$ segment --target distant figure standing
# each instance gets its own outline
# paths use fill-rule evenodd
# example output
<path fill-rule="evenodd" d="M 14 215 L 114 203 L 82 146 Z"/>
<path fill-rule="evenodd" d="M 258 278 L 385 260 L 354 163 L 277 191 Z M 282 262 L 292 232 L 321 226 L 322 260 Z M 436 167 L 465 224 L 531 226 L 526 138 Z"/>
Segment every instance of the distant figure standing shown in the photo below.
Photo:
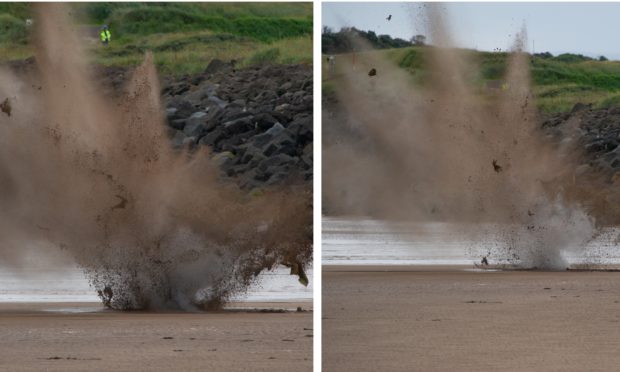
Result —
<path fill-rule="evenodd" d="M 335 56 L 331 55 L 327 57 L 328 66 L 328 70 L 331 77 L 334 73 L 335 69 Z"/>
<path fill-rule="evenodd" d="M 101 29 L 100 38 L 102 43 L 107 46 L 109 43 L 111 39 L 111 34 L 107 25 L 103 25 Z"/>

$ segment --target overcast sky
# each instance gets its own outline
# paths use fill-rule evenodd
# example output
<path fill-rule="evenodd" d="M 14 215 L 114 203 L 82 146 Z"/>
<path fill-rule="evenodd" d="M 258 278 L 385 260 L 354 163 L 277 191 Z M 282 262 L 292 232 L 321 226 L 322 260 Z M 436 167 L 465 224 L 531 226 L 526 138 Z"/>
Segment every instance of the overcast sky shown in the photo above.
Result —
<path fill-rule="evenodd" d="M 448 20 L 453 38 L 458 46 L 490 51 L 496 48 L 508 49 L 513 41 L 514 35 L 525 22 L 529 39 L 528 44 L 529 51 L 541 52 L 548 51 L 555 55 L 566 52 L 579 53 L 595 57 L 603 55 L 611 59 L 620 59 L 620 3 L 440 3 Z M 387 34 L 409 40 L 413 34 L 426 34 L 422 15 L 423 3 L 363 3 L 353 2 L 329 3 L 323 2 L 323 24 L 337 30 L 343 27 L 354 27 L 364 30 L 372 30 L 379 34 Z M 391 14 L 391 22 L 385 19 Z"/>

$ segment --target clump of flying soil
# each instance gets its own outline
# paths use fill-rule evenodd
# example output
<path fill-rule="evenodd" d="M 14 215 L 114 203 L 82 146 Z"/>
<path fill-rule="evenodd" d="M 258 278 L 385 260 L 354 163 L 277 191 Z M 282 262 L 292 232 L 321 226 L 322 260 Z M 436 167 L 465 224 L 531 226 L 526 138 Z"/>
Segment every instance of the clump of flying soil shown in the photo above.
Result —
<path fill-rule="evenodd" d="M 68 252 L 85 271 L 105 304 L 115 309 L 200 308 L 220 307 L 232 294 L 245 290 L 261 271 L 282 263 L 305 280 L 304 270 L 311 260 L 311 211 L 308 192 L 283 188 L 252 197 L 219 180 L 206 149 L 191 153 L 172 150 L 165 129 L 157 74 L 150 54 L 135 71 L 124 95 L 117 100 L 104 99 L 88 73 L 87 60 L 68 16 L 68 9 L 61 5 L 47 4 L 37 6 L 36 38 L 37 84 L 19 78 L 7 71 L 0 71 L 0 97 L 11 97 L 12 115 L 0 115 L 0 258 L 7 262 L 17 261 L 26 247 L 54 245 Z"/>
<path fill-rule="evenodd" d="M 410 74 L 386 59 L 383 54 L 372 51 L 357 54 L 355 68 L 344 62 L 333 84 L 338 105 L 332 113 L 324 114 L 323 197 L 329 213 L 370 215 L 380 218 L 455 222 L 455 229 L 474 242 L 495 242 L 493 251 L 484 252 L 471 248 L 478 260 L 483 255 L 496 262 L 525 268 L 566 269 L 565 252 L 582 249 L 596 234 L 595 218 L 584 197 L 573 187 L 575 168 L 581 155 L 573 146 L 561 146 L 548 140 L 542 131 L 530 88 L 529 55 L 523 51 L 527 41 L 525 28 L 517 34 L 511 53 L 502 91 L 485 99 L 476 93 L 473 81 L 478 69 L 465 51 L 454 48 L 442 13 L 436 5 L 426 5 L 424 16 L 434 46 L 425 47 L 425 85 L 415 85 Z M 360 40 L 353 38 L 358 50 L 371 49 Z M 371 68 L 376 70 L 376 76 L 366 76 Z"/>

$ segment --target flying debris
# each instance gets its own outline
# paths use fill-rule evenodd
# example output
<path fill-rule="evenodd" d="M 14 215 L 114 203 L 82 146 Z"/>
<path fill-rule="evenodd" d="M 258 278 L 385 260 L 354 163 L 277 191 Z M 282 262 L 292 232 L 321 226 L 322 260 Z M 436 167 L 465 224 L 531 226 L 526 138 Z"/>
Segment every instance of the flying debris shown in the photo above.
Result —
<path fill-rule="evenodd" d="M 498 164 L 497 160 L 493 160 L 492 163 L 493 167 L 495 172 L 500 173 L 502 171 L 502 167 Z"/>
<path fill-rule="evenodd" d="M 113 210 L 116 209 L 125 209 L 126 205 L 128 200 L 124 197 L 120 195 L 116 195 L 114 196 L 120 200 L 119 203 L 110 208 Z"/>
<path fill-rule="evenodd" d="M 368 75 L 371 76 L 376 76 L 377 72 L 375 68 L 373 68 L 369 71 Z"/>
<path fill-rule="evenodd" d="M 386 21 L 390 21 L 392 17 L 391 13 L 386 19 L 388 20 Z"/>
<path fill-rule="evenodd" d="M 0 105 L 0 110 L 5 113 L 10 117 L 11 115 L 12 108 L 10 102 L 8 98 L 6 98 Z"/>

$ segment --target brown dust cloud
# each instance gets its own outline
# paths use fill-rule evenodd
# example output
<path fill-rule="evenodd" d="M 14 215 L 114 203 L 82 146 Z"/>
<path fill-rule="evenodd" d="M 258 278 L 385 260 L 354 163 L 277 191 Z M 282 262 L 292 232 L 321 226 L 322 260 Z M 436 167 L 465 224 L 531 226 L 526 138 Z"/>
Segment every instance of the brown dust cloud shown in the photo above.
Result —
<path fill-rule="evenodd" d="M 86 52 L 72 22 L 69 8 L 56 4 L 38 4 L 33 37 L 36 53 L 36 73 L 25 77 L 5 68 L 0 71 L 0 97 L 10 97 L 11 115 L 0 113 L 0 258 L 4 266 L 19 265 L 26 254 L 44 255 L 58 249 L 68 253 L 85 272 L 104 304 L 117 309 L 193 309 L 218 308 L 232 295 L 245 291 L 261 271 L 283 264 L 302 277 L 312 257 L 310 192 L 284 188 L 251 197 L 231 183 L 220 180 L 206 148 L 193 152 L 172 150 L 166 131 L 157 73 L 150 53 L 135 70 L 121 97 L 105 97 L 92 77 Z"/>
<path fill-rule="evenodd" d="M 575 183 L 575 169 L 584 162 L 582 151 L 574 143 L 551 140 L 543 131 L 530 84 L 530 55 L 525 52 L 527 36 L 525 27 L 517 34 L 509 54 L 502 90 L 496 94 L 483 97 L 472 82 L 479 69 L 471 52 L 454 47 L 444 11 L 439 6 L 427 4 L 415 20 L 424 24 L 433 45 L 424 48 L 425 81 L 422 85 L 414 82 L 411 74 L 388 59 L 385 52 L 375 51 L 360 38 L 353 36 L 350 42 L 363 52 L 337 57 L 337 68 L 331 83 L 335 91 L 334 102 L 324 101 L 323 122 L 323 197 L 324 213 L 335 215 L 368 216 L 381 219 L 426 222 L 447 222 L 454 226 L 452 232 L 478 243 L 496 241 L 499 248 L 493 255 L 493 260 L 525 268 L 565 269 L 567 265 L 563 252 L 577 252 L 599 235 L 602 221 L 619 221 L 617 213 L 606 208 L 598 190 L 611 187 L 596 177 L 580 183 Z M 377 73 L 374 77 L 368 74 L 373 67 Z"/>

